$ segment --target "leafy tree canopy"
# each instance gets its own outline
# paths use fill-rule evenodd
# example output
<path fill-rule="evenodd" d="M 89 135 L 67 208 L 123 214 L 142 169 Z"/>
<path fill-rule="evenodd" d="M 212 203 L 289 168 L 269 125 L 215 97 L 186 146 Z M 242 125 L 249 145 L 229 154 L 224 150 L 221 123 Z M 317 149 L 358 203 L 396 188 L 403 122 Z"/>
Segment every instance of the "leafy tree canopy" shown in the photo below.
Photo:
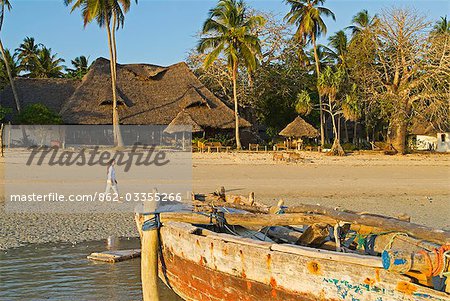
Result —
<path fill-rule="evenodd" d="M 47 125 L 62 124 L 62 120 L 61 116 L 56 113 L 43 104 L 41 103 L 35 103 L 24 108 L 21 113 L 17 115 L 17 122 L 21 124 L 36 125 Z"/>

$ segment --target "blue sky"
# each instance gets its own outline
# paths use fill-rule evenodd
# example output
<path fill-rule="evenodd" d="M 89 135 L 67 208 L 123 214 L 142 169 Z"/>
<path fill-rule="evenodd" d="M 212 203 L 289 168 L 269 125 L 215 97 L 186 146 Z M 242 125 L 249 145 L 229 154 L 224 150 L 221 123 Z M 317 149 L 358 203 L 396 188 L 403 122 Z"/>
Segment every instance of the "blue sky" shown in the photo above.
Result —
<path fill-rule="evenodd" d="M 140 0 L 138 5 L 133 5 L 131 11 L 127 14 L 125 27 L 118 34 L 118 63 L 149 63 L 167 65 L 182 61 L 186 58 L 188 51 L 196 46 L 196 35 L 207 15 L 209 9 L 215 5 L 216 0 Z M 64 6 L 63 0 L 12 0 L 13 10 L 7 13 L 1 35 L 5 48 L 16 49 L 25 36 L 33 36 L 37 41 L 44 44 L 66 60 L 66 65 L 70 65 L 70 60 L 79 55 L 87 55 L 92 60 L 100 56 L 108 57 L 108 52 L 106 32 L 93 23 L 83 28 L 81 14 L 78 10 L 71 14 L 69 8 Z M 327 20 L 329 34 L 348 26 L 353 15 L 362 9 L 368 9 L 371 14 L 378 13 L 383 8 L 395 6 L 405 6 L 414 8 L 425 15 L 431 20 L 436 20 L 440 17 L 450 12 L 450 2 L 442 0 L 416 0 L 412 1 L 400 0 L 393 1 L 389 0 L 328 0 L 324 5 L 335 12 L 337 21 Z M 260 10 L 274 13 L 281 19 L 289 9 L 281 0 L 259 1 L 247 1 L 248 6 Z"/>

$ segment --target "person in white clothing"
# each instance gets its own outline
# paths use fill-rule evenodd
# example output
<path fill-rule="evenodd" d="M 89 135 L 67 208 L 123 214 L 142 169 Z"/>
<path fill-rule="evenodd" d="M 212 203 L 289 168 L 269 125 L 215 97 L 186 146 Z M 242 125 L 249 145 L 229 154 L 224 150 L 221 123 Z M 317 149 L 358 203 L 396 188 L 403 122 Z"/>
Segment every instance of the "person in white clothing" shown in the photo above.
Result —
<path fill-rule="evenodd" d="M 110 193 L 111 189 L 117 196 L 119 194 L 118 189 L 117 183 L 118 183 L 116 178 L 114 166 L 115 164 L 115 160 L 113 159 L 109 161 L 107 169 L 107 183 L 105 193 L 106 194 Z"/>

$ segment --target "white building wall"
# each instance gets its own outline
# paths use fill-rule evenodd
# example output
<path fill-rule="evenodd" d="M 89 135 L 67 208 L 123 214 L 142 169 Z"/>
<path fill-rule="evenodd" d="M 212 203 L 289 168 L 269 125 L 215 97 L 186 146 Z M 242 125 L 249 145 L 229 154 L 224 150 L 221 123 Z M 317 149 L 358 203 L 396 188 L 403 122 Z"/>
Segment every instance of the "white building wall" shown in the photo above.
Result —
<path fill-rule="evenodd" d="M 436 151 L 439 152 L 450 152 L 450 132 L 445 132 L 447 133 L 437 133 Z"/>
<path fill-rule="evenodd" d="M 437 142 L 437 138 L 433 136 L 419 135 L 417 135 L 415 141 L 414 149 L 422 151 L 435 150 L 436 148 Z"/>

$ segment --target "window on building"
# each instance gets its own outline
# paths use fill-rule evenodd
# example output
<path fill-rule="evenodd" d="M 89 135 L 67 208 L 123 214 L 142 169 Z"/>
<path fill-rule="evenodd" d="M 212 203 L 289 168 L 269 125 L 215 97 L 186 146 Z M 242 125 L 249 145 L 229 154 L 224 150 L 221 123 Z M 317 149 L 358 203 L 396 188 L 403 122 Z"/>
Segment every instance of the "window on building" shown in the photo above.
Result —
<path fill-rule="evenodd" d="M 441 142 L 445 142 L 446 134 L 441 134 Z"/>

